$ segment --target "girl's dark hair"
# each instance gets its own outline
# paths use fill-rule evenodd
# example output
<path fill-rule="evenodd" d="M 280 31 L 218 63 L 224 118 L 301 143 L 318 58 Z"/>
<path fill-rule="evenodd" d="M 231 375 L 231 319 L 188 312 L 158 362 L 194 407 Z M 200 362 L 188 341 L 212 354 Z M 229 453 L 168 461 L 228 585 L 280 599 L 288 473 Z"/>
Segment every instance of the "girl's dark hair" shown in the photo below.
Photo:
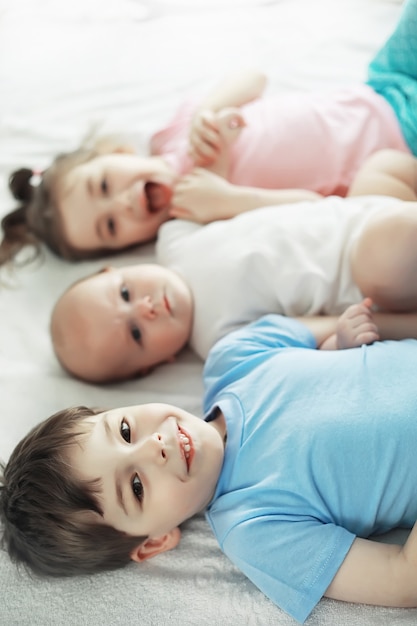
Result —
<path fill-rule="evenodd" d="M 58 412 L 33 429 L 15 448 L 7 465 L 0 465 L 0 518 L 3 528 L 2 545 L 16 564 L 22 564 L 38 575 L 67 576 L 92 573 L 119 568 L 129 563 L 132 550 L 147 538 L 142 536 L 133 537 L 101 522 L 88 512 L 93 512 L 101 516 L 102 510 L 97 496 L 100 487 L 97 481 L 81 482 L 73 476 L 66 460 L 66 451 L 77 439 L 88 431 L 88 425 L 81 422 L 101 411 L 80 406 Z"/>
<path fill-rule="evenodd" d="M 111 138 L 103 138 L 95 144 L 93 148 L 81 148 L 74 151 L 58 155 L 49 168 L 39 175 L 39 184 L 34 184 L 35 173 L 27 168 L 22 168 L 12 173 L 9 179 L 9 188 L 14 198 L 19 202 L 19 206 L 1 219 L 1 227 L 3 231 L 3 239 L 0 244 L 0 266 L 15 261 L 19 252 L 28 246 L 32 246 L 33 254 L 24 257 L 20 264 L 29 263 L 41 255 L 43 241 L 56 255 L 68 260 L 73 261 L 96 258 L 108 254 L 115 254 L 113 249 L 80 250 L 68 244 L 64 234 L 61 216 L 58 206 L 57 191 L 62 178 L 72 169 L 102 154 L 118 151 L 132 151 L 130 148 Z"/>

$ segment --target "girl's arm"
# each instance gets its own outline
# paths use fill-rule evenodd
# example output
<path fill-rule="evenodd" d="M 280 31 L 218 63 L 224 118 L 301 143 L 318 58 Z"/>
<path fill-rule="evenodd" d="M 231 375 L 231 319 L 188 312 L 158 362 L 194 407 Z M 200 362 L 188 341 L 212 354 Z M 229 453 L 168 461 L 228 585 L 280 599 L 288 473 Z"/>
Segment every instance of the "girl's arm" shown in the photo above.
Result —
<path fill-rule="evenodd" d="M 217 112 L 226 107 L 239 107 L 252 101 L 262 95 L 267 83 L 267 78 L 263 73 L 255 69 L 245 69 L 227 76 L 222 79 L 203 100 L 200 105 L 200 110 L 207 109 Z"/>
<path fill-rule="evenodd" d="M 359 538 L 355 539 L 346 557 L 333 580 L 326 591 L 325 596 L 343 601 L 393 607 L 417 607 L 417 528 L 415 524 L 404 546 L 380 543 Z"/>
<path fill-rule="evenodd" d="M 264 74 L 255 69 L 247 69 L 225 77 L 202 101 L 192 119 L 189 136 L 189 153 L 197 166 L 210 166 L 216 159 L 221 149 L 221 139 L 216 114 L 223 109 L 240 107 L 261 96 L 265 88 L 267 80 Z"/>
<path fill-rule="evenodd" d="M 349 189 L 348 196 L 372 195 L 383 195 L 390 196 L 407 201 L 417 201 L 417 160 L 414 156 L 395 150 L 382 150 L 375 153 L 367 159 L 355 177 Z"/>
<path fill-rule="evenodd" d="M 228 219 L 246 211 L 265 206 L 271 206 L 296 202 L 304 200 L 316 200 L 323 197 L 312 191 L 300 189 L 285 189 L 275 190 L 233 185 L 220 176 L 201 168 L 195 168 L 192 172 L 182 177 L 175 186 L 172 201 L 171 217 L 186 219 L 204 224 L 221 219 Z"/>

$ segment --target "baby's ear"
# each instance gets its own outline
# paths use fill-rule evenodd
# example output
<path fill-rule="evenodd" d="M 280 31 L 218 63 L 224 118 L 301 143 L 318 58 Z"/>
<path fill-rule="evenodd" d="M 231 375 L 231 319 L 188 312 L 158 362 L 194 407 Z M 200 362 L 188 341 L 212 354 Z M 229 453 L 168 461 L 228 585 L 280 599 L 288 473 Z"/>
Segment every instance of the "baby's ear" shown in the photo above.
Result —
<path fill-rule="evenodd" d="M 121 146 L 116 146 L 113 150 L 114 153 L 129 154 L 136 154 L 136 152 L 132 146 L 128 145 L 119 145 Z"/>
<path fill-rule="evenodd" d="M 133 550 L 130 555 L 132 560 L 137 562 L 141 562 L 157 555 L 161 553 L 172 549 L 176 547 L 180 541 L 181 535 L 181 530 L 177 527 L 168 533 L 156 538 L 149 538 L 142 543 Z"/>
<path fill-rule="evenodd" d="M 174 355 L 170 357 L 169 357 L 160 363 L 153 366 L 149 366 L 140 370 L 135 374 L 132 376 L 136 377 L 134 376 L 144 377 L 150 374 L 157 366 L 157 365 L 161 365 L 164 363 L 172 363 L 176 360 L 176 356 Z"/>
<path fill-rule="evenodd" d="M 95 273 L 99 274 L 109 272 L 114 270 L 115 268 L 112 266 L 104 266 Z"/>

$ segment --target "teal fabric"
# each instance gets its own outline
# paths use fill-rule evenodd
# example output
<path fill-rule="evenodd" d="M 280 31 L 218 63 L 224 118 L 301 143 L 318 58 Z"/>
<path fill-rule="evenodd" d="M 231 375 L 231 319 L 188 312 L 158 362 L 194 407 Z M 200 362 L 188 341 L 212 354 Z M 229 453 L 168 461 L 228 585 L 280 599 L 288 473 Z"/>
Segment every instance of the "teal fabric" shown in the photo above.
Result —
<path fill-rule="evenodd" d="M 396 114 L 406 141 L 413 154 L 417 156 L 417 0 L 407 0 L 396 28 L 385 44 L 372 60 L 368 69 L 368 78 L 367 82 L 374 90 L 385 98 L 393 108 Z"/>

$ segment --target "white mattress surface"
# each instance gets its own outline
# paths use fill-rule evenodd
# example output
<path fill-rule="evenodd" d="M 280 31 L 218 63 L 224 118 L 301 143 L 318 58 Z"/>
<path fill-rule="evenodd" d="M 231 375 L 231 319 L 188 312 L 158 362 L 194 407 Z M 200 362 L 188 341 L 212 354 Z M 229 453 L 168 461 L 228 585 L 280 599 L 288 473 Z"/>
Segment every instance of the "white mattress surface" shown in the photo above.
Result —
<path fill-rule="evenodd" d="M 148 135 L 167 120 L 181 101 L 196 91 L 206 89 L 224 73 L 246 65 L 258 66 L 268 73 L 270 92 L 330 87 L 364 79 L 368 60 L 390 32 L 400 12 L 400 3 L 390 0 L 102 0 L 75 0 L 65 3 L 54 0 L 0 0 L 0 216 L 15 206 L 7 188 L 7 177 L 13 169 L 23 166 L 43 169 L 57 152 L 74 149 L 91 129 L 134 134 L 145 147 Z M 18 573 L 5 554 L 0 554 L 0 625 L 14 625 L 213 624 L 259 624 L 290 625 L 296 623 L 276 607 L 223 557 L 202 515 L 188 521 L 180 547 L 139 567 L 133 564 L 119 572 L 75 580 L 40 581 Z M 175 364 L 159 367 L 149 377 L 105 387 L 86 384 L 70 378 L 55 361 L 47 331 L 51 307 L 64 288 L 78 278 L 103 266 L 104 260 L 69 265 L 46 252 L 43 261 L 13 272 L 1 272 L 0 301 L 0 458 L 6 461 L 15 444 L 37 422 L 66 405 L 82 404 L 112 407 L 152 401 L 172 402 L 201 415 L 202 362 L 189 351 L 185 350 Z M 416 625 L 417 611 L 356 606 L 323 599 L 308 621 L 308 625 Z M 115 264 L 155 259 L 152 244 L 110 260 Z"/>

